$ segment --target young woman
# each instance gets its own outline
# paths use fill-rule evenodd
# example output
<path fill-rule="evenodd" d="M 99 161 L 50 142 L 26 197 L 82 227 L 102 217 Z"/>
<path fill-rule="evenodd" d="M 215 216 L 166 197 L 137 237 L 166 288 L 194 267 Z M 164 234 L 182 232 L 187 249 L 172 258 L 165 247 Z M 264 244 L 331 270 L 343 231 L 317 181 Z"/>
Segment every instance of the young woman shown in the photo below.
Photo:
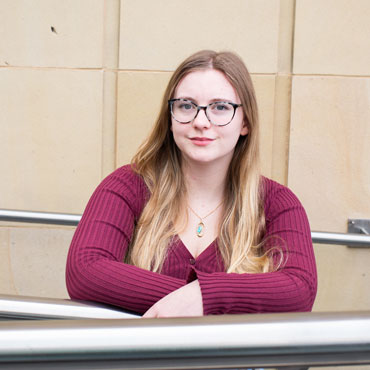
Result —
<path fill-rule="evenodd" d="M 160 113 L 151 133 L 134 157 L 132 163 L 116 170 L 101 183 L 92 196 L 75 233 L 68 256 L 66 279 L 70 298 L 104 302 L 137 312 L 147 317 L 198 316 L 212 314 L 303 311 L 311 310 L 316 293 L 316 270 L 309 225 L 303 207 L 291 191 L 282 185 L 261 176 L 259 162 L 258 114 L 255 93 L 249 73 L 239 57 L 228 52 L 201 51 L 189 57 L 175 71 L 165 92 Z"/>

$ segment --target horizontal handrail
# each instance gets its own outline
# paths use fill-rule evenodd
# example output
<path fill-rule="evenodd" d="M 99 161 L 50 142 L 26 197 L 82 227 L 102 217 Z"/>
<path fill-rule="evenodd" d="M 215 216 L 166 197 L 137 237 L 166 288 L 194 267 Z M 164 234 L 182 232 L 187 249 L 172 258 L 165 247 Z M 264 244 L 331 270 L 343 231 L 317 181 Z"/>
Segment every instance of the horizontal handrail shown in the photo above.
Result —
<path fill-rule="evenodd" d="M 322 244 L 332 244 L 347 245 L 353 247 L 370 247 L 370 236 L 368 235 L 349 233 L 342 233 L 322 232 L 318 232 L 312 231 L 311 235 L 313 243 Z"/>
<path fill-rule="evenodd" d="M 77 225 L 81 219 L 81 215 L 73 214 L 58 213 L 44 212 L 28 211 L 16 210 L 0 209 L 0 221 L 20 222 L 33 223 L 52 224 L 56 225 L 77 226 Z"/>
<path fill-rule="evenodd" d="M 370 311 L 356 313 L 304 313 L 241 315 L 227 315 L 187 318 L 124 320 L 68 320 L 0 322 L 0 367 L 5 364 L 7 368 L 21 364 L 26 368 L 31 365 L 40 368 L 47 368 L 51 363 L 58 364 L 58 369 L 89 368 L 109 369 L 113 368 L 168 369 L 217 369 L 255 367 L 316 366 L 360 364 L 370 364 Z"/>
<path fill-rule="evenodd" d="M 134 313 L 127 312 L 115 307 L 98 303 L 79 301 L 75 301 L 64 299 L 8 295 L 0 295 L 0 320 L 9 319 L 7 320 L 28 319 L 82 319 L 86 318 L 97 319 L 113 319 L 134 318 L 141 317 Z"/>
<path fill-rule="evenodd" d="M 0 209 L 0 221 L 2 221 L 36 223 L 51 224 L 60 225 L 77 226 L 81 218 L 81 215 L 73 214 L 38 212 L 28 211 L 10 210 Z M 348 245 L 356 247 L 370 247 L 370 235 L 342 233 L 322 232 L 312 231 L 311 235 L 313 243 L 324 244 Z"/>

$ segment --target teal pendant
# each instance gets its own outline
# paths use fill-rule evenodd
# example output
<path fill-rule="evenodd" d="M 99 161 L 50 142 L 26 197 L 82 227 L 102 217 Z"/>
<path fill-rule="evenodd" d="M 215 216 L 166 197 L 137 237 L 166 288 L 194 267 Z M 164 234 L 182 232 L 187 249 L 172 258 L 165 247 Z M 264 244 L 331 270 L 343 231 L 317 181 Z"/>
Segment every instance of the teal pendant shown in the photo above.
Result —
<path fill-rule="evenodd" d="M 197 227 L 197 228 L 196 232 L 198 237 L 202 237 L 204 232 L 205 224 L 204 226 L 203 222 L 200 222 Z"/>

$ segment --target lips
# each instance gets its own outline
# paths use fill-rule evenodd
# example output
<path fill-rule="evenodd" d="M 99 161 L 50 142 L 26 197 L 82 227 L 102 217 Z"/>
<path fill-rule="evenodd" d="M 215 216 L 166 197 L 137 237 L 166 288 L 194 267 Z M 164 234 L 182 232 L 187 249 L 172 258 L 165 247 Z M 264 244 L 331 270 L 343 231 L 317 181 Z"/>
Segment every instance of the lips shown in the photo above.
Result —
<path fill-rule="evenodd" d="M 194 145 L 199 146 L 206 146 L 213 142 L 215 139 L 204 137 L 190 137 L 190 139 Z"/>
<path fill-rule="evenodd" d="M 189 138 L 193 141 L 202 141 L 206 142 L 209 141 L 213 141 L 214 139 L 203 137 L 191 137 L 193 138 Z"/>

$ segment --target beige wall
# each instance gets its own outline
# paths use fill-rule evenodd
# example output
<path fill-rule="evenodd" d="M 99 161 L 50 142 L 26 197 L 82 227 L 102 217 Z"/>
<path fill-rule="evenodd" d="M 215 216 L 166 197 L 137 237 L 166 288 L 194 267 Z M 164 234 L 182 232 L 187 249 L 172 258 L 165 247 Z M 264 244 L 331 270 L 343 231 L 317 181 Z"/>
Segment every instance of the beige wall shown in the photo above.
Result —
<path fill-rule="evenodd" d="M 258 97 L 261 118 L 263 173 L 290 186 L 305 204 L 313 230 L 346 232 L 346 218 L 370 218 L 370 168 L 368 164 L 370 135 L 370 50 L 367 45 L 370 35 L 370 4 L 367 0 L 233 0 L 226 5 L 222 0 L 187 1 L 175 0 L 33 0 L 1 0 L 0 5 L 0 131 L 0 208 L 81 213 L 92 191 L 102 178 L 115 168 L 128 162 L 155 119 L 162 93 L 172 71 L 183 58 L 200 49 L 233 50 L 241 55 L 252 74 Z M 64 262 L 74 228 L 35 226 L 2 222 L 0 226 L 0 293 L 56 297 L 67 297 L 64 282 Z M 343 246 L 316 246 L 320 279 L 316 310 L 363 309 L 370 306 L 369 250 L 350 250 Z"/>
<path fill-rule="evenodd" d="M 299 194 L 306 208 L 313 230 L 347 232 L 347 218 L 370 218 L 370 76 L 370 51 L 369 47 L 370 29 L 370 3 L 366 0 L 311 0 L 309 1 L 297 1 L 296 6 L 291 117 L 289 168 L 288 185 Z M 315 309 L 321 311 L 368 310 L 370 306 L 370 249 L 352 249 L 342 246 L 316 245 L 315 249 L 318 264 L 319 280 L 319 289 Z"/>

